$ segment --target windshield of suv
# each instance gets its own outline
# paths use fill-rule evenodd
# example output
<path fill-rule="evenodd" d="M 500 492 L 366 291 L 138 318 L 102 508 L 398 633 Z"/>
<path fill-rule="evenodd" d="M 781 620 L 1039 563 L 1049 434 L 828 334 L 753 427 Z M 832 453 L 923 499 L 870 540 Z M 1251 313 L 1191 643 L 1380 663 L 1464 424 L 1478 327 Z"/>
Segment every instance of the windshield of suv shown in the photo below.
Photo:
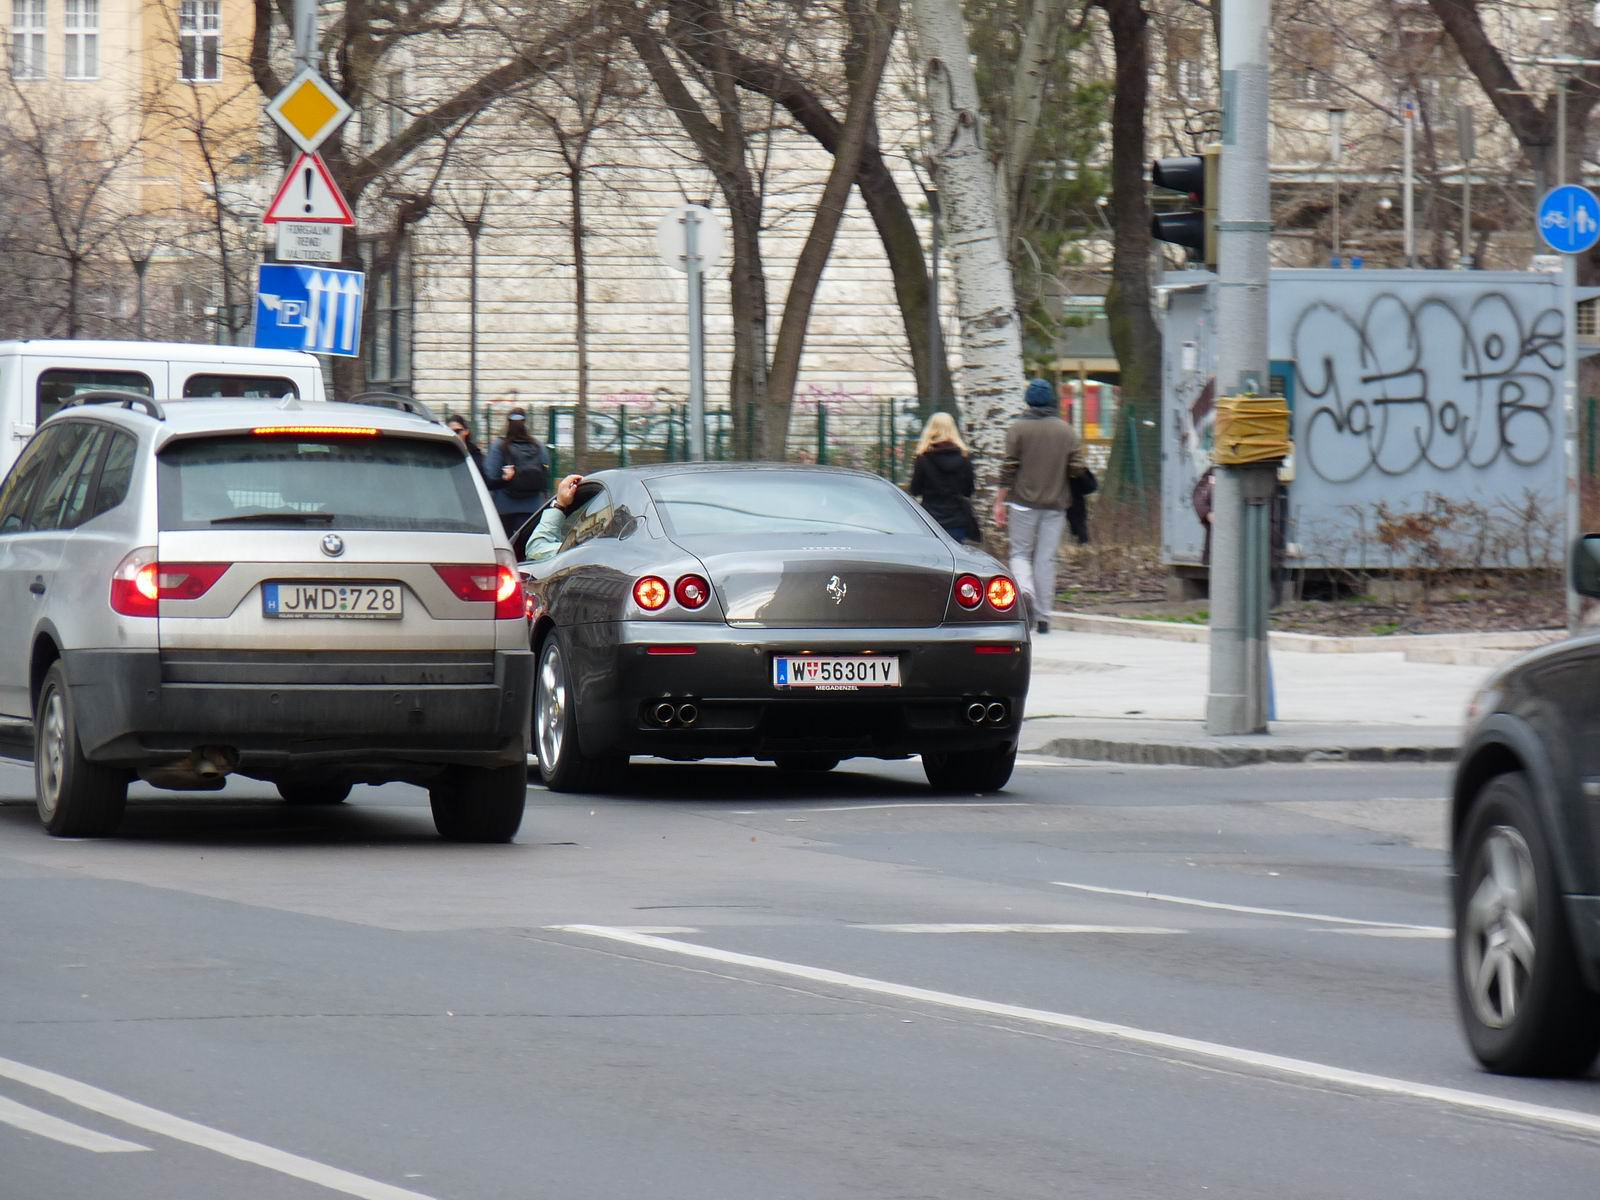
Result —
<path fill-rule="evenodd" d="M 472 465 L 456 444 L 396 436 L 348 437 L 232 435 L 176 441 L 159 455 L 158 500 L 162 530 L 206 529 L 219 526 L 282 527 L 335 524 L 341 529 L 487 533 L 487 515 L 471 478 Z"/>

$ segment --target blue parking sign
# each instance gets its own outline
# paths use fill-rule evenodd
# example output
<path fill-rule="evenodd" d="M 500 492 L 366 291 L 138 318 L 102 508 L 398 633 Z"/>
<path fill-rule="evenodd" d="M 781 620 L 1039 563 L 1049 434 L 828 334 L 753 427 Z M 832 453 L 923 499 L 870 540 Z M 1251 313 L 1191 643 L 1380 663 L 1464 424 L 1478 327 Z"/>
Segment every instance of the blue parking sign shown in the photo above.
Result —
<path fill-rule="evenodd" d="M 1538 225 L 1542 238 L 1551 249 L 1564 254 L 1579 254 L 1588 251 L 1600 240 L 1600 202 L 1585 186 L 1565 185 L 1551 190 L 1543 199 L 1538 210 Z"/>
<path fill-rule="evenodd" d="M 259 348 L 288 349 L 322 354 L 354 356 L 359 354 L 364 284 L 364 273 L 290 264 L 262 264 L 259 269 L 254 345 Z"/>

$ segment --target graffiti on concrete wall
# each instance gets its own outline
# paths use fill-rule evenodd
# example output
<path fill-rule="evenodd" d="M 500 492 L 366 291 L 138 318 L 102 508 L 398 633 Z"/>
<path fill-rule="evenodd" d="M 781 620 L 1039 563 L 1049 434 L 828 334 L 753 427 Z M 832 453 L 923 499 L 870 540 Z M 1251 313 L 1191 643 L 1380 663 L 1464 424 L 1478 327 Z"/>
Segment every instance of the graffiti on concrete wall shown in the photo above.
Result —
<path fill-rule="evenodd" d="M 1330 484 L 1347 483 L 1372 475 L 1401 479 L 1427 466 L 1436 472 L 1485 471 L 1501 463 L 1528 468 L 1542 463 L 1556 449 L 1555 382 L 1562 363 L 1562 318 L 1559 309 L 1545 308 L 1524 316 L 1502 291 L 1481 292 L 1461 306 L 1440 295 L 1413 300 L 1388 292 L 1379 294 L 1355 312 L 1337 302 L 1319 301 L 1305 308 L 1294 321 L 1291 342 L 1302 408 L 1300 454 L 1304 468 Z"/>

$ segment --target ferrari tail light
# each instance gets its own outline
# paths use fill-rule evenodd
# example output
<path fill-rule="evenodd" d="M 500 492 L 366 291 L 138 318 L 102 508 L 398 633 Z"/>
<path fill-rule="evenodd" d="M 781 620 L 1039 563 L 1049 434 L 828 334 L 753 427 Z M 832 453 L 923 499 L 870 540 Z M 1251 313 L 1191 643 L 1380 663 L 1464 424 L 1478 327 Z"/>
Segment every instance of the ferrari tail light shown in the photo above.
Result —
<path fill-rule="evenodd" d="M 489 602 L 495 605 L 494 619 L 523 619 L 527 613 L 527 605 L 513 560 L 508 553 L 489 564 L 434 564 L 434 569 L 449 590 L 460 600 L 471 602 Z"/>
<path fill-rule="evenodd" d="M 954 585 L 953 593 L 955 601 L 961 608 L 969 611 L 978 608 L 984 599 L 983 585 L 977 576 L 965 574 L 957 578 Z"/>
<path fill-rule="evenodd" d="M 987 598 L 991 606 L 1000 611 L 1007 611 L 1015 606 L 1017 598 L 1017 588 L 1013 580 L 1001 574 L 990 579 L 986 591 Z"/>
<path fill-rule="evenodd" d="M 711 589 L 707 580 L 697 574 L 685 574 L 677 580 L 674 587 L 674 595 L 680 605 L 691 610 L 699 609 L 707 603 L 710 597 Z"/>
<path fill-rule="evenodd" d="M 161 600 L 193 600 L 204 596 L 230 567 L 230 563 L 180 563 L 158 562 L 154 548 L 141 548 L 126 555 L 112 574 L 110 603 L 113 610 L 121 615 L 139 617 L 157 617 Z"/>
<path fill-rule="evenodd" d="M 640 608 L 650 612 L 658 611 L 666 605 L 672 594 L 665 580 L 655 576 L 644 576 L 633 585 L 633 598 Z"/>

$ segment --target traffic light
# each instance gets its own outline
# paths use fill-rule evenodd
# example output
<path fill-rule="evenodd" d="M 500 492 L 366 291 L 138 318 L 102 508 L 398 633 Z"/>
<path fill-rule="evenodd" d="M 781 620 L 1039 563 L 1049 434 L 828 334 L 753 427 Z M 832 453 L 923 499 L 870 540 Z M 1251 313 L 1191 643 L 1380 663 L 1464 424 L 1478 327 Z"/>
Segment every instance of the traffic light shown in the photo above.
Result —
<path fill-rule="evenodd" d="M 1216 220 L 1221 146 L 1212 145 L 1204 148 L 1200 155 L 1158 159 L 1152 164 L 1151 181 L 1157 188 L 1185 194 L 1188 206 L 1174 211 L 1155 213 L 1150 231 L 1155 239 L 1184 247 L 1193 259 L 1198 259 L 1208 266 L 1215 267 L 1217 262 Z"/>

